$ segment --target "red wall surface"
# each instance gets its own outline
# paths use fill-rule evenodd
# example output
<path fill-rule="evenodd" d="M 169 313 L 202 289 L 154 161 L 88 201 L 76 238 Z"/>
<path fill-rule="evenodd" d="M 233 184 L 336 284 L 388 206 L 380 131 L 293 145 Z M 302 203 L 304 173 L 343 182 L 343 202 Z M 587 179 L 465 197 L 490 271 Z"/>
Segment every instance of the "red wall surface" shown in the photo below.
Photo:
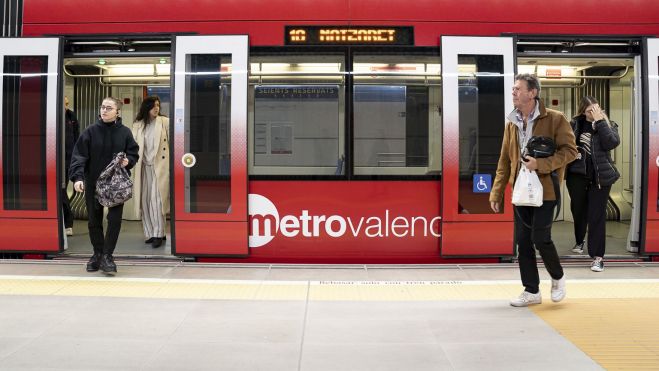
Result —
<path fill-rule="evenodd" d="M 116 34 L 152 32 L 156 33 L 189 32 L 204 34 L 250 34 L 250 45 L 283 45 L 285 25 L 343 25 L 410 25 L 415 27 L 416 46 L 438 46 L 440 35 L 499 35 L 503 33 L 530 34 L 659 35 L 659 0 L 631 0 L 625 3 L 612 0 L 558 0 L 549 2 L 462 0 L 418 0 L 413 2 L 402 0 L 273 0 L 269 1 L 245 0 L 192 1 L 188 0 L 154 0 L 147 2 L 117 0 L 100 3 L 84 0 L 24 0 L 24 36 L 67 34 L 111 33 Z"/>

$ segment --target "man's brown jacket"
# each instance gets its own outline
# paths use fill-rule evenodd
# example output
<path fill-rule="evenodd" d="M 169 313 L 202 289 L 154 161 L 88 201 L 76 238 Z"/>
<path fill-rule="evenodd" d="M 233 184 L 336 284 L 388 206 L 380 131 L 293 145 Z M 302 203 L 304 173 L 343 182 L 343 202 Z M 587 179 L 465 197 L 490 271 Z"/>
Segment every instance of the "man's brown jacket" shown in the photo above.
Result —
<path fill-rule="evenodd" d="M 568 121 L 561 112 L 545 108 L 544 104 L 538 100 L 540 114 L 533 124 L 533 136 L 545 136 L 553 139 L 557 148 L 555 155 L 545 158 L 537 158 L 538 167 L 537 172 L 543 187 L 543 200 L 547 201 L 556 200 L 553 184 L 550 173 L 554 170 L 558 170 L 558 179 L 562 180 L 566 166 L 576 158 L 577 152 L 574 133 Z M 518 128 L 515 123 L 508 121 L 506 125 L 495 179 L 493 183 L 489 198 L 490 202 L 502 202 L 506 183 L 513 185 L 521 165 Z"/>

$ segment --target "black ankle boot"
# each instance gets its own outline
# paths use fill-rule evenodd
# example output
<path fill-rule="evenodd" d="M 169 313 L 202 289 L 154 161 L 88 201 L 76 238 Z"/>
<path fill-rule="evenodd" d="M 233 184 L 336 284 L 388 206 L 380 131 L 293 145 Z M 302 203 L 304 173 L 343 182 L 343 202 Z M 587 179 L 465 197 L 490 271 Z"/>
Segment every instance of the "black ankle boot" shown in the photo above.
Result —
<path fill-rule="evenodd" d="M 117 267 L 115 263 L 114 262 L 113 256 L 109 254 L 103 254 L 101 258 L 100 264 L 100 268 L 103 272 L 104 273 L 110 275 L 114 275 L 117 271 Z"/>
<path fill-rule="evenodd" d="M 89 272 L 95 272 L 99 270 L 101 258 L 101 254 L 95 252 L 90 259 L 87 264 L 86 269 Z"/>
<path fill-rule="evenodd" d="M 153 238 L 152 245 L 153 248 L 157 248 L 161 246 L 163 242 L 163 239 L 161 238 Z"/>

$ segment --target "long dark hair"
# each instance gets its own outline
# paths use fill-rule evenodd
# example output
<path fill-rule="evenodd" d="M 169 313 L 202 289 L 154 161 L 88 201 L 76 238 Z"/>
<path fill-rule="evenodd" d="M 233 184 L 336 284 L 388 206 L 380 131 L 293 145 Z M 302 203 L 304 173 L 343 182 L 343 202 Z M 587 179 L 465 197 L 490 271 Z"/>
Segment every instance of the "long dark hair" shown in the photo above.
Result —
<path fill-rule="evenodd" d="M 158 96 L 149 96 L 144 99 L 141 105 L 138 113 L 136 117 L 135 121 L 143 121 L 145 125 L 148 123 L 149 115 L 149 111 L 154 108 L 156 101 L 161 105 L 162 105 Z M 159 112 L 158 116 L 161 116 L 160 111 Z"/>

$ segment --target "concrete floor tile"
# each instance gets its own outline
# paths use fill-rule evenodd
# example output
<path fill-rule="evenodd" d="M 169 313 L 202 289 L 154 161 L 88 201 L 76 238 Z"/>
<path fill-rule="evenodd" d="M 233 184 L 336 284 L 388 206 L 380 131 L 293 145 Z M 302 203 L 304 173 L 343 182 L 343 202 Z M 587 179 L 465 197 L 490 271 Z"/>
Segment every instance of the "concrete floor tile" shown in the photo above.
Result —
<path fill-rule="evenodd" d="M 303 328 L 302 319 L 280 319 L 276 320 L 268 319 L 250 319 L 222 318 L 214 314 L 212 315 L 188 316 L 171 336 L 170 341 L 176 343 L 181 343 L 194 341 L 232 343 L 236 342 L 245 343 L 301 343 Z"/>
<path fill-rule="evenodd" d="M 299 361 L 300 345 L 293 343 L 259 344 L 261 343 L 241 343 L 185 342 L 187 343 L 167 344 L 144 366 L 143 370 L 166 371 L 178 371 L 182 370 L 209 371 L 246 371 L 257 370 L 280 371 L 297 370 Z"/>
<path fill-rule="evenodd" d="M 524 371 L 528 370 L 541 371 L 545 370 L 550 371 L 560 370 L 573 371 L 603 370 L 597 364 L 577 348 L 566 340 L 548 342 L 507 342 L 503 343 L 495 342 L 472 343 L 468 344 L 462 343 L 445 343 L 441 346 L 455 370 L 472 370 L 476 371 L 489 370 L 517 370 Z"/>
<path fill-rule="evenodd" d="M 273 266 L 267 278 L 269 280 L 322 281 L 330 281 L 334 280 L 345 281 L 361 281 L 369 279 L 366 270 L 362 268 L 305 268 L 280 268 L 276 266 Z"/>
<path fill-rule="evenodd" d="M 300 319 L 304 318 L 307 303 L 304 301 L 267 301 L 233 300 L 205 300 L 200 302 L 190 314 L 191 317 L 197 318 L 201 316 L 210 316 L 225 319 L 261 320 Z"/>
<path fill-rule="evenodd" d="M 15 371 L 28 370 L 49 370 L 53 368 L 68 370 L 139 370 L 143 365 L 160 347 L 158 342 L 133 341 L 108 338 L 102 340 L 86 339 L 69 339 L 51 338 L 45 339 L 39 338 L 23 346 L 16 351 L 2 360 L 0 370 L 11 370 Z"/>
<path fill-rule="evenodd" d="M 400 343 L 396 344 L 304 344 L 301 366 L 302 371 L 311 370 L 316 371 L 353 370 L 370 371 L 388 371 L 411 370 L 417 371 L 432 370 L 452 370 L 451 364 L 441 348 L 435 344 L 417 344 Z"/>
<path fill-rule="evenodd" d="M 350 319 L 322 320 L 308 319 L 305 328 L 305 344 L 323 344 L 330 343 L 340 344 L 387 343 L 436 343 L 436 339 L 425 320 L 400 320 L 394 317 L 387 320 L 358 320 Z"/>
<path fill-rule="evenodd" d="M 438 342 L 443 343 L 504 343 L 511 342 L 515 343 L 547 341 L 553 338 L 559 341 L 560 337 L 552 328 L 539 318 L 535 317 L 498 319 L 499 320 L 481 319 L 478 314 L 472 313 L 469 317 L 455 318 L 448 318 L 441 320 L 429 320 L 429 325 Z"/>

